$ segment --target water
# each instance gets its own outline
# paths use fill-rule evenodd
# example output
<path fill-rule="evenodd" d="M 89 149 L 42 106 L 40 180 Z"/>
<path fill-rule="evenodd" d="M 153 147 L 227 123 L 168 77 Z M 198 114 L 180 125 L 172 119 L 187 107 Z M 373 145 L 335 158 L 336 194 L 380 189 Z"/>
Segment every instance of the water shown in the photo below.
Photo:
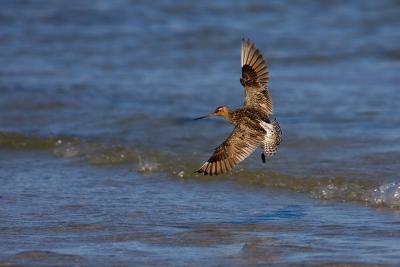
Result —
<path fill-rule="evenodd" d="M 0 10 L 0 215 L 0 265 L 45 266 L 234 266 L 306 264 L 395 265 L 400 262 L 400 175 L 399 95 L 400 46 L 400 4 L 396 1 L 368 1 L 305 3 L 252 1 L 206 1 L 196 2 L 160 1 L 121 1 L 81 1 L 72 5 L 67 1 L 6 1 Z M 215 177 L 203 177 L 193 173 L 231 131 L 231 126 L 218 119 L 195 121 L 190 120 L 224 104 L 234 107 L 242 105 L 242 89 L 239 82 L 240 40 L 243 36 L 252 38 L 270 63 L 270 90 L 284 137 L 279 154 L 262 165 L 258 151 L 228 174 Z"/>

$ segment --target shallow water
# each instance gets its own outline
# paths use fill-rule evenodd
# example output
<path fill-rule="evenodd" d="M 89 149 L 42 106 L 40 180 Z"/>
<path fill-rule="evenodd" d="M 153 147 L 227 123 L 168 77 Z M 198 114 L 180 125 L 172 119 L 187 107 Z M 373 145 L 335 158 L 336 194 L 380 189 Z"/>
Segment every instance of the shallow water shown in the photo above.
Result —
<path fill-rule="evenodd" d="M 27 266 L 83 265 L 100 266 L 164 265 L 179 266 L 245 266 L 269 264 L 368 264 L 396 265 L 400 260 L 400 176 L 399 93 L 400 47 L 400 4 L 395 1 L 379 1 L 328 2 L 298 5 L 287 1 L 271 2 L 257 1 L 180 3 L 176 1 L 135 2 L 122 1 L 81 1 L 73 6 L 67 1 L 11 1 L 2 4 L 0 12 L 0 181 L 0 265 L 13 264 Z M 262 165 L 258 151 L 228 174 L 216 177 L 202 177 L 193 173 L 230 132 L 232 127 L 218 119 L 198 121 L 190 120 L 223 104 L 239 107 L 243 99 L 239 81 L 240 41 L 241 37 L 251 37 L 270 62 L 270 89 L 275 107 L 275 114 L 284 132 L 284 140 L 277 155 Z"/>

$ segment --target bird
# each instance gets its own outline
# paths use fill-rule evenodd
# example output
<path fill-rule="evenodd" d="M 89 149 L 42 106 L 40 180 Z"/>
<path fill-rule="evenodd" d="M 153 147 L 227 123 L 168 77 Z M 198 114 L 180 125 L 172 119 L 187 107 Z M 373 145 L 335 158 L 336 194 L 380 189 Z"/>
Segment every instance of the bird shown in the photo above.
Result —
<path fill-rule="evenodd" d="M 233 130 L 223 143 L 216 148 L 211 157 L 195 172 L 206 175 L 216 175 L 228 172 L 236 165 L 252 154 L 260 146 L 262 150 L 261 157 L 263 164 L 266 160 L 265 155 L 270 156 L 275 155 L 282 140 L 282 131 L 276 118 L 272 117 L 273 109 L 273 105 L 268 86 L 269 74 L 267 63 L 263 56 L 253 43 L 248 39 L 242 39 L 241 46 L 241 75 L 240 82 L 244 89 L 244 102 L 242 107 L 232 110 L 227 106 L 218 106 L 215 111 L 194 119 L 197 120 L 213 116 L 221 116 L 228 122 L 234 126 Z"/>

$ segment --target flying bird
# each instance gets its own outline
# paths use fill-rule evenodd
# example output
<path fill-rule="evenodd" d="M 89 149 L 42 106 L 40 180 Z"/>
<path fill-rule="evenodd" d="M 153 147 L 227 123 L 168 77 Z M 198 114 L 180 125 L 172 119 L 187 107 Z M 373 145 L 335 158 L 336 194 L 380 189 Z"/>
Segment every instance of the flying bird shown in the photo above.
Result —
<path fill-rule="evenodd" d="M 267 64 L 261 53 L 249 39 L 242 39 L 241 48 L 241 60 L 242 74 L 240 82 L 244 89 L 244 101 L 243 106 L 235 110 L 231 110 L 228 106 L 222 106 L 218 107 L 212 112 L 195 120 L 206 118 L 212 116 L 222 116 L 225 120 L 234 125 L 234 129 L 228 138 L 220 145 L 215 150 L 213 154 L 196 172 L 206 175 L 215 175 L 227 172 L 250 155 L 260 146 L 262 148 L 261 159 L 265 164 L 265 155 L 271 156 L 276 153 L 282 139 L 282 132 L 277 120 L 272 117 L 273 107 L 271 98 L 268 89 L 269 74 Z"/>

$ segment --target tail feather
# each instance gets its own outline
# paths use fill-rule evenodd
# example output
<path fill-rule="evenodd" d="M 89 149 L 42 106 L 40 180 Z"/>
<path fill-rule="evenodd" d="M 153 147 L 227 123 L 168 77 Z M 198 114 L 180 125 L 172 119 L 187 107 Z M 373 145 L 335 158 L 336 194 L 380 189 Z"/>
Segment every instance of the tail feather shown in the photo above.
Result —
<path fill-rule="evenodd" d="M 271 123 L 267 123 L 263 121 L 260 122 L 260 124 L 266 132 L 264 137 L 263 144 L 263 150 L 266 155 L 269 156 L 275 155 L 277 151 L 282 140 L 282 132 L 278 122 L 275 118 Z"/>

